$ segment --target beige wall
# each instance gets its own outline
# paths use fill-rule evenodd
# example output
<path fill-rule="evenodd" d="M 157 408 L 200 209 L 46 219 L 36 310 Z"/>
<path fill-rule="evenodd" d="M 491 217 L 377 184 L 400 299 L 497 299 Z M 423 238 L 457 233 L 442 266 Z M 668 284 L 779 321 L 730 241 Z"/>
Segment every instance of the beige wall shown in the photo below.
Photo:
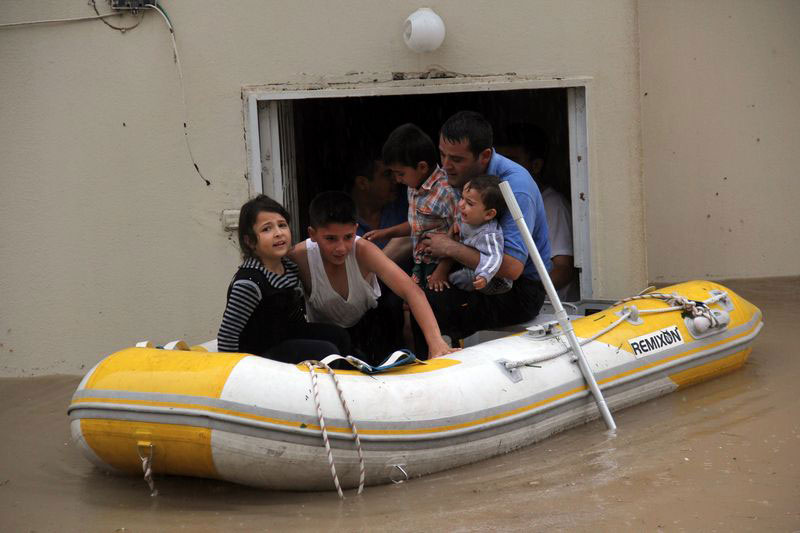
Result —
<path fill-rule="evenodd" d="M 797 176 L 800 164 L 800 42 L 800 3 L 794 0 L 776 1 L 644 1 L 640 3 L 641 72 L 644 179 L 646 192 L 648 277 L 654 281 L 706 278 L 783 276 L 800 274 L 800 181 Z"/>
<path fill-rule="evenodd" d="M 633 1 L 603 2 L 433 0 L 423 3 L 404 1 L 248 1 L 224 2 L 173 0 L 165 4 L 174 23 L 184 71 L 194 153 L 202 170 L 213 183 L 207 187 L 193 171 L 183 142 L 181 97 L 168 34 L 158 15 L 147 12 L 141 26 L 123 35 L 97 21 L 0 29 L 0 175 L 2 180 L 0 246 L 0 375 L 79 373 L 108 353 L 142 339 L 164 342 L 180 337 L 196 342 L 214 337 L 223 306 L 227 283 L 237 264 L 236 245 L 221 228 L 220 211 L 238 207 L 247 196 L 241 89 L 244 84 L 266 84 L 354 72 L 420 71 L 435 63 L 453 71 L 481 74 L 513 72 L 544 77 L 592 76 L 589 106 L 590 165 L 596 295 L 618 297 L 640 288 L 646 282 L 640 166 L 640 114 L 636 6 Z M 446 21 L 448 37 L 435 53 L 420 56 L 405 48 L 401 35 L 404 18 L 422 4 L 432 6 Z M 91 12 L 84 0 L 26 1 L 4 2 L 0 22 L 82 16 Z"/>

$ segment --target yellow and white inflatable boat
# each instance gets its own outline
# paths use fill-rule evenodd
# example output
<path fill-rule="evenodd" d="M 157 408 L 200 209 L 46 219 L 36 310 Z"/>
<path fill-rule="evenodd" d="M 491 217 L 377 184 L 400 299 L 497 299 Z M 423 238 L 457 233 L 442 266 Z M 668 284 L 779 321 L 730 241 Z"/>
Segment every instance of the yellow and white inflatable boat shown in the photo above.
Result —
<path fill-rule="evenodd" d="M 270 489 L 321 490 L 334 488 L 308 367 L 281 363 L 247 354 L 214 353 L 179 343 L 166 349 L 134 347 L 109 355 L 83 378 L 69 406 L 72 435 L 90 461 L 107 469 L 141 474 L 143 461 L 152 472 L 214 478 Z M 342 399 L 358 431 L 367 484 L 381 484 L 440 471 L 507 452 L 600 416 L 560 329 L 547 324 L 522 333 L 478 344 L 446 357 L 372 376 L 353 370 L 336 370 L 341 396 L 328 373 L 317 370 L 318 396 L 338 476 L 344 488 L 359 486 L 360 455 Z M 661 289 L 662 295 L 649 293 L 572 322 L 588 362 L 612 412 L 742 367 L 763 324 L 760 310 L 726 288 L 711 282 L 693 281 Z M 697 305 L 706 312 L 702 317 L 688 312 Z"/>

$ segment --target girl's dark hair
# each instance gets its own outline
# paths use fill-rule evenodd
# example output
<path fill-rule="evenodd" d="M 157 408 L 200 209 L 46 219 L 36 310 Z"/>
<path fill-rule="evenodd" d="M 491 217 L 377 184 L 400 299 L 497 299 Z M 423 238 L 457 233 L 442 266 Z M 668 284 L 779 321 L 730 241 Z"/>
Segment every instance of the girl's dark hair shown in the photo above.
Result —
<path fill-rule="evenodd" d="M 411 123 L 406 123 L 396 128 L 389 136 L 383 146 L 382 153 L 382 159 L 386 165 L 401 165 L 416 168 L 419 162 L 424 161 L 428 164 L 431 173 L 435 169 L 438 161 L 436 148 L 431 139 L 423 130 Z"/>
<path fill-rule="evenodd" d="M 253 227 L 260 212 L 269 212 L 278 214 L 284 218 L 288 224 L 291 222 L 290 216 L 287 210 L 279 203 L 268 196 L 263 194 L 259 194 L 242 205 L 240 211 L 238 227 L 238 239 L 241 252 L 244 258 L 248 258 L 255 257 L 255 245 L 257 242 L 257 237 L 254 231 Z"/>
<path fill-rule="evenodd" d="M 465 188 L 477 191 L 486 209 L 495 209 L 497 214 L 495 218 L 499 218 L 504 212 L 506 208 L 505 200 L 499 187 L 500 181 L 499 177 L 492 175 L 481 175 L 473 178 L 465 184 Z"/>
<path fill-rule="evenodd" d="M 491 125 L 479 112 L 464 110 L 456 113 L 449 118 L 442 126 L 440 132 L 441 137 L 449 142 L 456 143 L 466 140 L 468 143 L 470 152 L 476 157 L 485 150 L 493 146 L 493 130 Z"/>
<path fill-rule="evenodd" d="M 311 202 L 309 208 L 309 219 L 310 226 L 316 229 L 327 226 L 334 223 L 343 224 L 357 223 L 357 214 L 355 204 L 351 197 L 346 193 L 339 191 L 328 191 L 318 194 Z"/>

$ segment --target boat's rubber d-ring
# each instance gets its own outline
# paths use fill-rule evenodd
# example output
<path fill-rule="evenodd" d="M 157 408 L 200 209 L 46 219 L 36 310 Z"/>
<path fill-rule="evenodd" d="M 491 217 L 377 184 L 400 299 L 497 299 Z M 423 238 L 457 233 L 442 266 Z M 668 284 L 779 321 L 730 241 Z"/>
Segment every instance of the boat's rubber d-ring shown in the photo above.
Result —
<path fill-rule="evenodd" d="M 395 484 L 400 484 L 404 482 L 409 480 L 409 476 L 407 472 L 404 467 L 407 465 L 399 464 L 394 464 L 392 470 L 390 474 L 390 480 Z M 399 470 L 402 475 L 404 479 L 395 479 L 395 469 Z"/>

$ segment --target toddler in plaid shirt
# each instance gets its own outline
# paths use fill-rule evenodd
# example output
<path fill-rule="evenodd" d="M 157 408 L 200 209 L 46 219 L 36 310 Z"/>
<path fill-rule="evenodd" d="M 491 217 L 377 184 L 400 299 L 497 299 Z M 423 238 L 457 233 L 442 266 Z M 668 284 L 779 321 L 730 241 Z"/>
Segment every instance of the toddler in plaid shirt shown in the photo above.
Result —
<path fill-rule="evenodd" d="M 383 147 L 382 156 L 385 165 L 391 169 L 396 180 L 408 187 L 408 221 L 386 229 L 369 232 L 363 236 L 369 240 L 376 240 L 411 235 L 414 260 L 412 279 L 422 287 L 442 287 L 447 281 L 450 266 L 418 250 L 418 244 L 427 232 L 449 232 L 454 225 L 458 200 L 454 189 L 448 184 L 446 174 L 438 165 L 436 148 L 430 137 L 414 124 L 409 123 L 398 127 L 389 136 Z"/>

